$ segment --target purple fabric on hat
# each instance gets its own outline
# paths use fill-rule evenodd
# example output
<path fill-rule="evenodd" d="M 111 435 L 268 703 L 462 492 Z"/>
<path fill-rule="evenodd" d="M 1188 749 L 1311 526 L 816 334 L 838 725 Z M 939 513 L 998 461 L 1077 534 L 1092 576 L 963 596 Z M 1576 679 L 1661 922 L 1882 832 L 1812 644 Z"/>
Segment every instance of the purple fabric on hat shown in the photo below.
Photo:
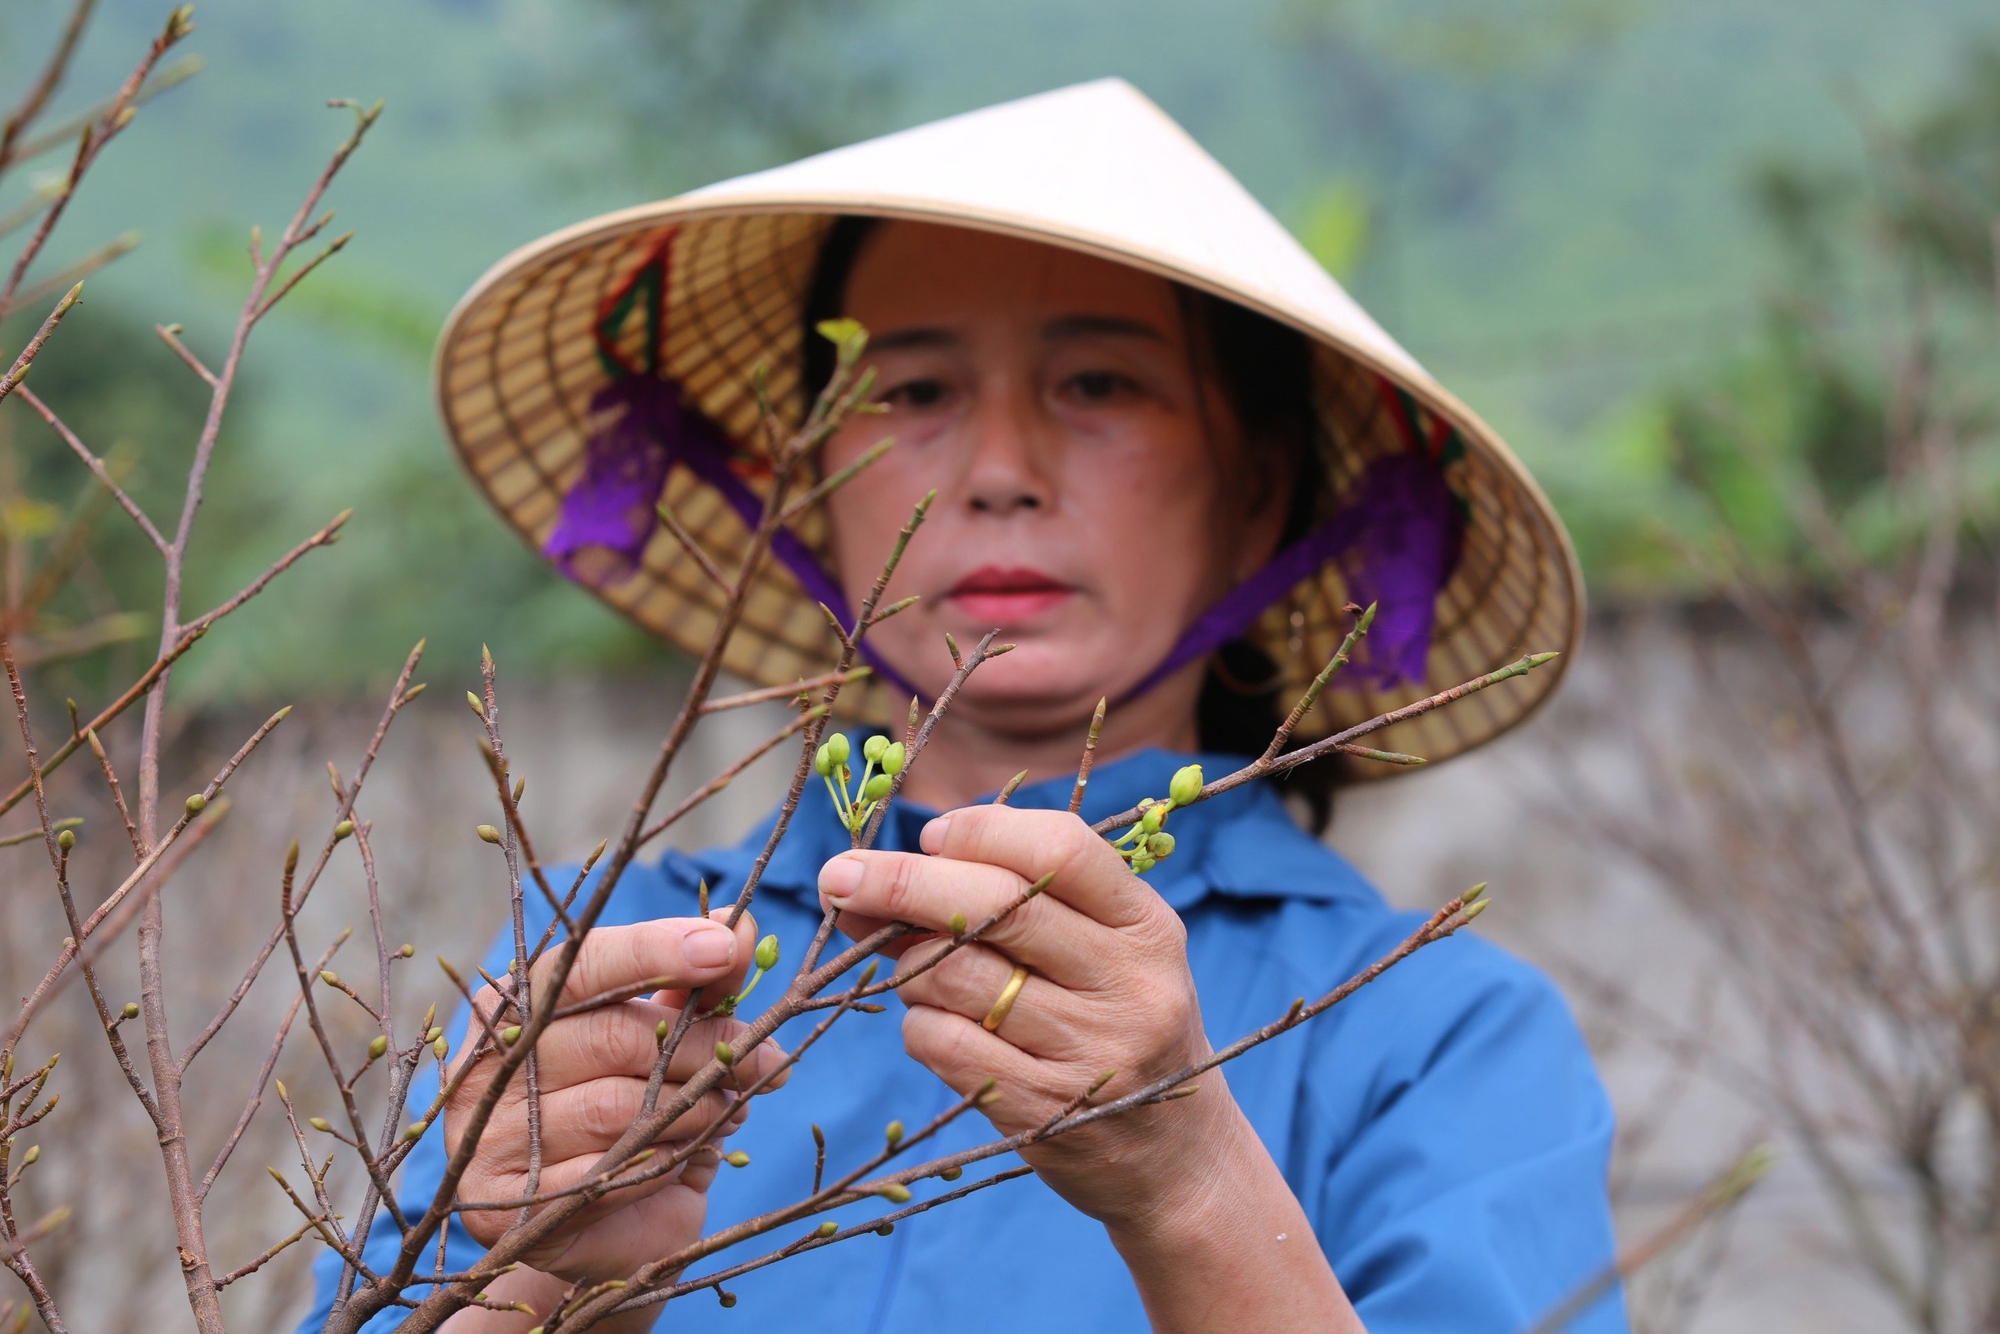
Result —
<path fill-rule="evenodd" d="M 585 475 L 565 495 L 544 550 L 570 579 L 600 589 L 632 576 L 659 521 L 656 510 L 668 474 L 676 464 L 685 466 L 723 498 L 747 527 L 754 529 L 762 517 L 763 501 L 732 471 L 730 440 L 711 419 L 685 403 L 678 383 L 651 376 L 633 376 L 609 383 L 592 397 L 591 412 L 616 415 L 587 442 Z M 825 604 L 851 633 L 856 620 L 839 585 L 809 547 L 787 528 L 773 534 L 771 551 L 813 598 Z M 920 697 L 921 693 L 862 642 L 861 656 L 885 682 Z"/>
<path fill-rule="evenodd" d="M 1377 617 L 1343 684 L 1381 688 L 1424 681 L 1436 598 L 1457 562 L 1463 527 L 1457 503 L 1438 468 L 1422 456 L 1401 454 L 1381 457 L 1369 464 L 1353 499 L 1327 522 L 1280 552 L 1258 572 L 1243 581 L 1188 627 L 1169 654 L 1123 699 L 1135 698 L 1190 662 L 1204 658 L 1244 634 L 1269 607 L 1330 560 L 1343 559 L 1353 595 L 1360 603 L 1378 602 Z"/>

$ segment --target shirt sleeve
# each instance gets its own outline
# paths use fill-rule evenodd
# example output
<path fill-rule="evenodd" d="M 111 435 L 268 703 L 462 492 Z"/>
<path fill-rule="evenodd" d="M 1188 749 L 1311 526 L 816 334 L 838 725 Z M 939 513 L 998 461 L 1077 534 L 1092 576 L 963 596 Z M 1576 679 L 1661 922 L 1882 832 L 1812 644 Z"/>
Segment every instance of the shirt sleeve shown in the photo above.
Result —
<path fill-rule="evenodd" d="M 1306 1091 L 1315 1115 L 1344 1130 L 1329 1147 L 1319 1188 L 1305 1202 L 1330 1263 L 1371 1334 L 1521 1334 L 1610 1263 L 1615 1254 L 1606 1183 L 1614 1118 L 1586 1047 L 1564 1000 L 1541 974 L 1477 939 L 1456 937 L 1428 947 L 1352 998 L 1353 1010 L 1319 1047 Z M 1614 1291 L 1568 1326 L 1572 1334 L 1623 1334 L 1627 1327 L 1621 1294 Z"/>

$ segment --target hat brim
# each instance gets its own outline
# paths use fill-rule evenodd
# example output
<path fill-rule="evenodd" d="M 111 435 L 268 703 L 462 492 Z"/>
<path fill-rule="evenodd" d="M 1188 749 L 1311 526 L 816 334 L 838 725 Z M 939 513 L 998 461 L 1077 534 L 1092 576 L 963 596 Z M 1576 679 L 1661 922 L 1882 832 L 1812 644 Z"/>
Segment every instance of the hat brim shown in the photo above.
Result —
<path fill-rule="evenodd" d="M 1300 331 L 1315 345 L 1315 399 L 1329 445 L 1326 504 L 1337 505 L 1373 459 L 1461 442 L 1452 459 L 1438 459 L 1466 517 L 1457 564 L 1437 597 L 1424 679 L 1381 689 L 1352 680 L 1325 692 L 1299 732 L 1324 736 L 1546 649 L 1566 655 L 1544 668 L 1376 733 L 1369 744 L 1440 761 L 1484 743 L 1520 722 L 1554 692 L 1582 630 L 1583 586 L 1572 544 L 1546 497 L 1499 436 L 1390 342 L 1357 337 L 1320 311 L 1287 303 L 1223 273 L 1119 239 L 1031 216 L 868 192 L 735 190 L 722 199 L 698 194 L 607 214 L 545 237 L 498 262 L 454 308 L 439 341 L 433 375 L 446 433 L 469 475 L 526 543 L 544 552 L 563 497 L 583 474 L 593 396 L 609 382 L 597 333 L 604 306 L 671 234 L 659 368 L 744 451 L 758 448 L 757 373 L 782 411 L 798 409 L 804 301 L 825 229 L 842 214 L 914 219 L 1021 237 L 1107 258 L 1240 304 Z M 723 666 L 757 684 L 780 684 L 828 670 L 837 650 L 816 603 L 781 564 L 762 571 Z M 693 654 L 704 651 L 719 625 L 720 597 L 712 582 L 669 534 L 655 533 L 629 578 L 586 586 L 614 609 Z M 1348 572 L 1332 560 L 1262 616 L 1249 636 L 1281 666 L 1278 690 L 1296 695 L 1336 650 L 1350 620 Z M 749 538 L 740 518 L 687 470 L 670 472 L 661 498 L 726 567 Z M 881 724 L 900 719 L 908 703 L 880 681 L 843 693 L 844 712 Z M 799 537 L 823 550 L 823 517 L 801 515 Z M 1401 771 L 1371 763 L 1355 772 L 1372 777 Z"/>

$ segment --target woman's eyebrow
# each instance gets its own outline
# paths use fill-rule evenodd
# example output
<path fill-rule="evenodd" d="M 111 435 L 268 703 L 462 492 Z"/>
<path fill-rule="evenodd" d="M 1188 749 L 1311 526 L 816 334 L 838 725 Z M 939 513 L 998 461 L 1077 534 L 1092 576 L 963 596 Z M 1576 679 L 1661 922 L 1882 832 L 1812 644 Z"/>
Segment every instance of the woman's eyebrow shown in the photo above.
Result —
<path fill-rule="evenodd" d="M 910 329 L 896 330 L 873 336 L 869 340 L 870 349 L 874 351 L 889 351 L 918 348 L 955 346 L 961 341 L 957 335 L 946 329 L 918 327 Z"/>
<path fill-rule="evenodd" d="M 1160 342 L 1168 341 L 1165 333 L 1155 326 L 1145 321 L 1126 317 L 1087 314 L 1061 317 L 1046 324 L 1041 331 L 1041 337 L 1046 341 L 1056 341 L 1072 337 L 1108 335 L 1134 337 Z"/>

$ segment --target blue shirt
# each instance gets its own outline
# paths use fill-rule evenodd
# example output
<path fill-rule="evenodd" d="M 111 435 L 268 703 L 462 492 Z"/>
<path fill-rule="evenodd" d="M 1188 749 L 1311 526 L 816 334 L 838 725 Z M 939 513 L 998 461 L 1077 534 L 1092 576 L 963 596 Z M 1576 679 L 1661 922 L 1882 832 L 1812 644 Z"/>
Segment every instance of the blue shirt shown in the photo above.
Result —
<path fill-rule="evenodd" d="M 1606 1177 L 1614 1120 L 1567 1005 L 1542 975 L 1468 932 L 1428 946 L 1305 1027 L 1256 1048 L 1228 1066 L 1228 1085 L 1302 1203 L 1329 1262 L 1371 1334 L 1520 1334 L 1614 1256 Z M 726 1311 L 706 1292 L 676 1300 L 661 1328 L 864 1334 L 1045 1330 L 1146 1331 L 1137 1290 L 1102 1228 L 1030 1175 L 909 1220 L 886 1238 L 869 1235 L 793 1258 L 729 1283 L 741 1304 Z M 1218 1046 L 1283 1014 L 1294 998 L 1322 995 L 1392 948 L 1422 919 L 1391 910 L 1351 866 L 1295 826 L 1275 789 L 1258 782 L 1173 815 L 1178 849 L 1145 877 L 1182 918 L 1208 1036 Z M 922 1125 L 952 1100 L 944 1084 L 904 1054 L 895 1004 L 883 1015 L 844 1018 L 728 1142 L 753 1156 L 749 1169 L 723 1171 L 710 1194 L 710 1229 L 798 1200 L 813 1177 L 813 1120 L 827 1131 L 829 1177 L 876 1151 L 889 1119 Z M 821 786 L 814 783 L 768 868 L 752 907 L 761 931 L 779 935 L 785 961 L 800 960 L 820 918 L 815 886 L 820 863 L 849 845 Z M 600 921 L 608 925 L 694 912 L 699 877 L 729 903 L 768 834 L 768 822 L 739 846 L 628 868 Z M 1148 750 L 1094 771 L 1084 815 L 1095 819 L 1164 793 L 1183 756 Z M 403 1168 L 400 1193 L 414 1215 L 428 1202 L 445 1164 L 441 1136 L 434 1128 Z M 903 804 L 886 818 L 878 847 L 913 850 L 930 811 Z M 1578 1334 L 1619 1334 L 1627 1325 L 1615 1293 L 1570 1326 Z M 926 1153 L 946 1154 L 992 1138 L 983 1117 L 963 1116 Z M 725 1267 L 810 1229 L 802 1224 L 706 1261 L 688 1276 Z M 1068 780 L 1023 787 L 1013 804 L 1059 809 L 1070 794 Z M 317 1307 L 302 1329 L 323 1327 L 339 1266 L 321 1256 Z M 482 1252 L 454 1221 L 446 1267 L 463 1271 Z M 381 1217 L 366 1252 L 384 1270 L 396 1250 L 393 1228 Z M 509 931 L 487 961 L 497 975 L 512 957 Z M 436 1080 L 420 1075 L 410 1105 L 427 1105 Z M 549 914 L 529 896 L 531 940 Z M 815 1016 L 778 1031 L 788 1048 Z M 1206 756 L 1211 776 L 1238 766 L 1228 757 Z M 841 1210 L 843 1226 L 887 1204 Z M 399 1313 L 386 1311 L 367 1330 L 392 1329 Z M 970 1173 L 1017 1163 L 1011 1154 Z"/>

